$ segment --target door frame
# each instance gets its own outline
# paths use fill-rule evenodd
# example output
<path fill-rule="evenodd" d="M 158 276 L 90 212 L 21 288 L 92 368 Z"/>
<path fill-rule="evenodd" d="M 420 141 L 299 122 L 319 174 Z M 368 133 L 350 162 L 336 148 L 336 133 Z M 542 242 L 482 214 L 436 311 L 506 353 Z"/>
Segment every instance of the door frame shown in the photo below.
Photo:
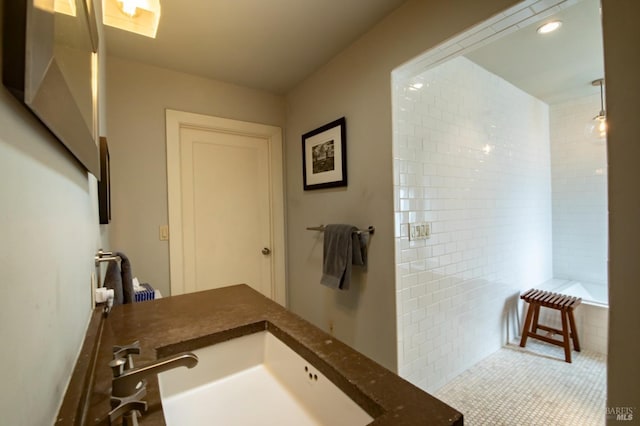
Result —
<path fill-rule="evenodd" d="M 271 253 L 272 264 L 271 273 L 271 299 L 286 307 L 285 246 L 284 195 L 282 129 L 278 127 L 211 116 L 174 110 L 166 109 L 167 180 L 168 192 L 168 214 L 170 233 L 169 245 L 170 273 L 170 286 L 172 296 L 186 293 L 184 278 L 184 241 L 182 221 L 180 130 L 184 128 L 262 138 L 267 141 L 269 160 L 270 215 Z"/>

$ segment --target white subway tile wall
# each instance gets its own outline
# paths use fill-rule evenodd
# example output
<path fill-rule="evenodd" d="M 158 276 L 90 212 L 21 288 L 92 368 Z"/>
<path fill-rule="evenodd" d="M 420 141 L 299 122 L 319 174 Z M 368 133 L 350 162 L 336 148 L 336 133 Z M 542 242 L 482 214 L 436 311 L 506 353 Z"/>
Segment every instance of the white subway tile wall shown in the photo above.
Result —
<path fill-rule="evenodd" d="M 399 84 L 394 91 L 394 174 L 399 371 L 401 376 L 428 391 L 435 391 L 458 374 L 498 349 L 518 332 L 515 311 L 521 291 L 552 277 L 551 196 L 549 120 L 548 106 L 461 56 Z M 429 239 L 409 241 L 407 224 L 411 222 L 430 222 L 432 234 Z"/>
<path fill-rule="evenodd" d="M 606 141 L 589 138 L 585 133 L 586 124 L 601 110 L 599 92 L 588 96 L 549 106 L 550 121 L 552 190 L 553 256 L 554 281 L 563 282 L 567 280 L 578 282 L 592 294 L 591 299 L 606 305 L 607 301 L 607 264 L 608 230 L 607 215 L 608 211 Z M 607 353 L 608 326 L 608 306 L 583 303 L 575 311 L 576 324 L 582 348 L 605 354 Z M 562 327 L 558 312 L 542 309 L 540 316 L 541 323 L 556 328 Z M 584 299 L 584 295 L 576 294 Z"/>
<path fill-rule="evenodd" d="M 578 322 L 577 326 L 581 345 L 584 349 L 592 350 L 607 355 L 608 337 L 608 324 L 609 320 L 608 307 L 599 306 L 587 304 L 582 304 L 576 310 L 576 319 Z"/>
<path fill-rule="evenodd" d="M 587 282 L 607 286 L 608 232 L 607 168 L 606 145 L 605 141 L 590 140 L 585 134 L 585 126 L 600 110 L 600 99 L 599 92 L 589 96 L 550 106 L 550 133 L 551 141 L 553 232 L 553 261 L 554 277 Z"/>
<path fill-rule="evenodd" d="M 585 303 L 581 303 L 574 311 L 575 320 L 581 349 L 593 351 L 602 354 L 607 354 L 608 334 L 608 307 Z M 540 311 L 539 319 L 540 323 L 560 330 L 562 326 L 560 315 L 558 311 L 544 308 Z M 553 338 L 560 340 L 559 336 Z"/>

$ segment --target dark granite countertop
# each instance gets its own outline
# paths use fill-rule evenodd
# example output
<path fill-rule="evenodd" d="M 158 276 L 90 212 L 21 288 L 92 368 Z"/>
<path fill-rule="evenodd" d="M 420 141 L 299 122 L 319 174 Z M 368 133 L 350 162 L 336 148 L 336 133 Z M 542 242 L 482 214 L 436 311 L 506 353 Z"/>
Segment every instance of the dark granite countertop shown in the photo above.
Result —
<path fill-rule="evenodd" d="M 229 287 L 115 307 L 106 318 L 101 318 L 100 309 L 96 307 L 82 351 L 58 416 L 57 424 L 92 425 L 108 425 L 107 413 L 110 409 L 110 393 L 112 374 L 108 364 L 112 357 L 112 347 L 140 340 L 141 354 L 134 357 L 136 366 L 145 366 L 158 358 L 224 341 L 239 336 L 266 329 L 288 345 L 331 380 L 375 419 L 370 425 L 463 425 L 462 414 L 321 330 L 245 285 L 236 285 Z M 146 400 L 149 408 L 139 421 L 141 425 L 165 425 L 158 387 L 157 377 L 148 377 Z"/>

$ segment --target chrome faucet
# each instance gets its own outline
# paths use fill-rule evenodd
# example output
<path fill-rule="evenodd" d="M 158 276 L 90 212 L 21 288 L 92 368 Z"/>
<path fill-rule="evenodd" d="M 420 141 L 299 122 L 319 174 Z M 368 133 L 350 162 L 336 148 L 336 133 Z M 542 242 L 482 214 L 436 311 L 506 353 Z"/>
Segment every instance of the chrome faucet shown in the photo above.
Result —
<path fill-rule="evenodd" d="M 120 370 L 118 375 L 114 368 L 114 377 L 112 383 L 112 396 L 119 398 L 127 397 L 132 395 L 145 385 L 144 379 L 148 376 L 183 366 L 191 368 L 197 365 L 198 359 L 196 355 L 192 353 L 185 352 L 173 356 L 160 359 L 153 363 L 143 367 L 130 369 L 125 371 Z M 127 362 L 123 359 L 120 359 L 122 363 Z"/>

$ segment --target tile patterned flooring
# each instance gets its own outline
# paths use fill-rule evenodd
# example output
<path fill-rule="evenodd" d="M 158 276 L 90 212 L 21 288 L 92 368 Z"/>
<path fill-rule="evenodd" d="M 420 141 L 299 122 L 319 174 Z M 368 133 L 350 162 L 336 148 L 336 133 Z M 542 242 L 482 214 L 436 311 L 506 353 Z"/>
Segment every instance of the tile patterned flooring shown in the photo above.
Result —
<path fill-rule="evenodd" d="M 564 363 L 564 353 L 562 348 L 529 339 L 526 348 L 520 348 L 517 342 L 512 342 L 460 375 L 436 392 L 435 396 L 463 413 L 465 425 L 546 426 L 574 425 L 579 426 L 604 425 L 606 413 L 606 356 L 592 351 L 572 352 L 573 363 Z"/>

